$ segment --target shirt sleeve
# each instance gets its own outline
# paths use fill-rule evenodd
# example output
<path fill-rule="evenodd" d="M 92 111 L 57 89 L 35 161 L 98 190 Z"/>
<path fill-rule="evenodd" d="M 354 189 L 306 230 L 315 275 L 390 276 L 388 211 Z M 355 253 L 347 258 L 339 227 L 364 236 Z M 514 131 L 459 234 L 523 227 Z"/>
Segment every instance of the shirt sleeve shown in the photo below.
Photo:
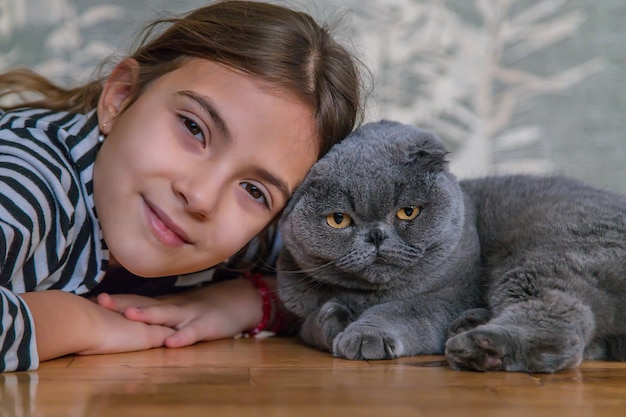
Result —
<path fill-rule="evenodd" d="M 32 317 L 28 308 L 22 299 L 16 294 L 4 287 L 0 285 L 0 327 L 1 331 L 0 336 L 0 372 L 23 371 L 38 369 L 39 361 L 36 345 L 36 341 Z"/>
<path fill-rule="evenodd" d="M 29 248 L 33 246 L 32 233 L 25 233 L 25 228 L 15 219 L 20 216 L 10 216 L 9 213 L 15 214 L 15 210 L 10 210 L 14 200 L 9 200 L 5 182 L 0 181 L 0 210 L 5 220 L 0 219 L 0 372 L 21 371 L 37 369 L 39 362 L 32 316 L 26 304 L 14 291 L 18 290 L 22 292 L 32 290 L 37 281 L 34 276 L 36 268 L 24 268 L 24 262 L 28 257 Z M 31 276 L 32 282 L 25 280 L 23 276 Z M 28 210 L 22 213 L 29 213 Z M 10 221 L 6 220 L 11 217 Z"/>
<path fill-rule="evenodd" d="M 25 161 L 7 153 L 0 146 L 0 372 L 35 370 L 39 364 L 33 319 L 28 307 L 18 294 L 36 290 L 41 280 L 49 275 L 49 263 L 55 261 L 54 253 L 47 249 L 61 242 L 48 239 L 54 210 L 50 203 L 52 194 L 36 169 Z"/>
<path fill-rule="evenodd" d="M 102 247 L 97 222 L 91 200 L 93 159 L 97 148 L 95 137 L 89 138 L 97 129 L 94 112 L 92 120 L 80 115 L 41 109 L 23 109 L 5 113 L 0 116 L 0 371 L 20 371 L 37 369 L 39 362 L 32 314 L 20 294 L 36 291 L 57 290 L 82 294 L 92 288 L 104 274 L 102 268 L 107 265 L 100 257 Z"/>

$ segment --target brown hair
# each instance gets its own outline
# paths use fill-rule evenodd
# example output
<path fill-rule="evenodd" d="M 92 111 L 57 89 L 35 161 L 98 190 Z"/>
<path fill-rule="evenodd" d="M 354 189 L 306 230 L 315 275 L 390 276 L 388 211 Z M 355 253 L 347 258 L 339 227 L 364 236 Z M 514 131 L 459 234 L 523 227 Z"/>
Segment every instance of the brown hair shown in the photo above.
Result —
<path fill-rule="evenodd" d="M 146 27 L 135 51 L 127 56 L 138 61 L 140 72 L 133 99 L 137 98 L 150 82 L 179 67 L 190 58 L 207 59 L 257 77 L 274 87 L 293 93 L 314 110 L 318 138 L 318 157 L 322 157 L 329 149 L 352 131 L 363 119 L 361 64 L 349 51 L 332 37 L 328 27 L 320 25 L 308 14 L 277 5 L 252 1 L 227 0 L 214 3 L 178 17 L 158 19 Z M 26 106 L 85 113 L 95 108 L 102 90 L 104 76 L 76 88 L 61 88 L 44 77 L 26 69 L 16 69 L 0 75 L 0 97 L 14 95 L 21 97 L 34 93 L 40 95 L 41 99 L 22 99 L 18 105 L 0 107 L 6 110 Z M 269 226 L 257 239 L 257 258 L 245 267 L 238 261 L 239 267 L 249 268 L 269 254 L 268 230 L 276 224 Z"/>
<path fill-rule="evenodd" d="M 333 38 L 326 27 L 320 25 L 308 14 L 277 5 L 252 1 L 226 0 L 199 8 L 179 17 L 158 19 L 145 28 L 139 46 L 128 56 L 139 62 L 140 74 L 135 90 L 135 99 L 150 82 L 182 65 L 190 57 L 207 59 L 258 77 L 271 85 L 295 94 L 314 109 L 319 140 L 318 157 L 324 155 L 332 145 L 344 138 L 363 118 L 359 61 Z M 6 110 L 23 106 L 80 112 L 86 112 L 95 108 L 102 90 L 103 77 L 76 88 L 62 88 L 43 77 L 27 69 L 16 69 L 0 75 L 0 98 L 12 94 L 22 97 L 24 93 L 37 93 L 43 97 L 37 100 L 23 100 L 17 105 L 1 107 Z M 162 26 L 167 26 L 160 34 L 154 35 Z"/>

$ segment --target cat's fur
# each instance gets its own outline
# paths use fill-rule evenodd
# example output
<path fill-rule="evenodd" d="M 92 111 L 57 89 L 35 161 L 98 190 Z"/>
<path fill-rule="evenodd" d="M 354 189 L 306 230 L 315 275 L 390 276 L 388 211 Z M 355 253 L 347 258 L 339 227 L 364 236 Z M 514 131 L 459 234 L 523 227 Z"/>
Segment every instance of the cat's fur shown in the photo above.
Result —
<path fill-rule="evenodd" d="M 362 126 L 315 165 L 286 208 L 280 226 L 285 246 L 278 260 L 278 290 L 287 308 L 303 319 L 300 335 L 305 342 L 348 359 L 381 359 L 427 353 L 445 353 L 452 368 L 460 369 L 550 372 L 578 365 L 583 357 L 626 360 L 626 198 L 564 178 L 519 176 L 493 177 L 458 182 L 447 168 L 445 148 L 434 135 L 400 123 L 384 121 Z M 420 214 L 412 220 L 401 220 L 397 214 L 405 207 L 420 207 Z M 327 216 L 334 225 L 342 220 L 332 213 L 349 215 L 353 223 L 339 230 L 328 225 Z"/>

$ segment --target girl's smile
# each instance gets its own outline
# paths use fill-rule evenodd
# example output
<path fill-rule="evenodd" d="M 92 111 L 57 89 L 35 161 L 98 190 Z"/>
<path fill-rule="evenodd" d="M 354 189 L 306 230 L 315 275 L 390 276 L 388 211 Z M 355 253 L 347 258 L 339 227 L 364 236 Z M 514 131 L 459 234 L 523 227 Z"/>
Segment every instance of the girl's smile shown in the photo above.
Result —
<path fill-rule="evenodd" d="M 149 224 L 152 228 L 155 235 L 163 244 L 176 248 L 181 246 L 186 243 L 190 243 L 189 238 L 186 237 L 186 233 L 169 218 L 166 213 L 157 208 L 152 206 L 149 202 L 145 201 L 145 208 L 146 218 Z"/>

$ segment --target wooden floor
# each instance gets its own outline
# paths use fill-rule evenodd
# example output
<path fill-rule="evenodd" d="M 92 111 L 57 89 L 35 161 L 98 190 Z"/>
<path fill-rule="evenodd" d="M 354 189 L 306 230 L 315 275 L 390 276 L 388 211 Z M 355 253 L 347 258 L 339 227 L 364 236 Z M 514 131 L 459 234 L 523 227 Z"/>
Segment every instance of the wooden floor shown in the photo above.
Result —
<path fill-rule="evenodd" d="M 181 349 L 157 349 L 136 353 L 83 357 L 67 357 L 44 363 L 37 372 L 0 374 L 0 417 L 38 416 L 89 417 L 101 416 L 122 417 L 250 416 L 327 417 L 410 416 L 489 417 L 626 416 L 626 363 L 587 362 L 577 369 L 554 374 L 482 373 L 452 371 L 440 356 L 409 357 L 391 361 L 356 362 L 338 359 L 304 346 L 289 338 L 274 338 L 265 340 L 241 339 L 212 342 Z"/>

